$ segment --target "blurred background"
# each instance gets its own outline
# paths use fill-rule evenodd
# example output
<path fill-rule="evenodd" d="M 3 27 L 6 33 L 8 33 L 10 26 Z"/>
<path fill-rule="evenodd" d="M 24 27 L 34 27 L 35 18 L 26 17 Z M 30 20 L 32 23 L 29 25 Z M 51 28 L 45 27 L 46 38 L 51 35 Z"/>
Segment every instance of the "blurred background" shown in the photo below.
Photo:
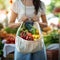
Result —
<path fill-rule="evenodd" d="M 58 60 L 58 56 L 60 56 L 58 52 L 59 50 L 59 40 L 60 26 L 60 0 L 42 0 L 45 4 L 46 10 L 46 14 L 48 25 L 49 27 L 44 29 L 44 31 L 42 31 L 42 32 L 44 39 L 44 44 L 45 42 L 47 52 L 48 60 Z M 14 53 L 11 53 L 15 51 L 14 50 L 15 46 L 14 45 L 15 41 L 14 40 L 12 45 L 12 42 L 8 44 L 6 43 L 4 43 L 6 41 L 4 40 L 7 33 L 10 37 L 14 35 L 15 36 L 17 30 L 15 29 L 6 28 L 8 24 L 10 13 L 11 7 L 15 0 L 0 0 L 0 39 L 1 43 L 0 41 L 0 47 L 4 47 L 2 48 L 0 48 L 1 50 L 0 51 L 0 55 L 3 55 L 2 58 L 3 56 L 2 60 L 13 60 L 14 58 Z M 13 36 L 12 39 L 14 39 Z M 13 40 L 8 40 L 11 41 Z M 3 41 L 3 44 L 2 43 Z M 10 54 L 12 55 L 9 55 Z"/>

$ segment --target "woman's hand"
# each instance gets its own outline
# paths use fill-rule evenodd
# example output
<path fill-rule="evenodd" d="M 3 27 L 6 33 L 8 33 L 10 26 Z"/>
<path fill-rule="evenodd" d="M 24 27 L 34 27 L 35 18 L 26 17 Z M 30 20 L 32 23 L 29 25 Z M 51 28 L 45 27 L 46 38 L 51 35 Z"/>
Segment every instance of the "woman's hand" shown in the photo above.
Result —
<path fill-rule="evenodd" d="M 19 27 L 21 23 L 19 22 L 17 23 L 10 23 L 9 22 L 8 27 L 13 28 L 18 28 Z"/>
<path fill-rule="evenodd" d="M 32 19 L 35 23 L 37 21 L 38 22 L 39 21 L 39 17 L 36 15 L 34 15 Z"/>
<path fill-rule="evenodd" d="M 41 22 L 38 23 L 44 27 L 47 27 L 47 23 Z"/>
<path fill-rule="evenodd" d="M 16 28 L 20 26 L 21 22 L 16 23 L 12 22 L 10 22 L 8 26 L 8 27 L 12 28 Z M 21 19 L 24 23 L 27 19 L 28 20 L 27 16 L 23 16 Z"/>
<path fill-rule="evenodd" d="M 28 19 L 28 17 L 26 16 L 22 16 L 21 19 L 23 22 L 27 21 Z"/>

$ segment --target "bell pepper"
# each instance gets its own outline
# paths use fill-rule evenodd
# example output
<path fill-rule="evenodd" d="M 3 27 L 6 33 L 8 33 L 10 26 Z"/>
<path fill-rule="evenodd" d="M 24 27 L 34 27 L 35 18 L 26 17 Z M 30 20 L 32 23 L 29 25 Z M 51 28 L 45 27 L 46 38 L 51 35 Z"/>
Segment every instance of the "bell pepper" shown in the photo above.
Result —
<path fill-rule="evenodd" d="M 35 35 L 34 33 L 33 38 L 34 36 L 34 41 L 35 41 L 40 38 L 40 35 Z"/>

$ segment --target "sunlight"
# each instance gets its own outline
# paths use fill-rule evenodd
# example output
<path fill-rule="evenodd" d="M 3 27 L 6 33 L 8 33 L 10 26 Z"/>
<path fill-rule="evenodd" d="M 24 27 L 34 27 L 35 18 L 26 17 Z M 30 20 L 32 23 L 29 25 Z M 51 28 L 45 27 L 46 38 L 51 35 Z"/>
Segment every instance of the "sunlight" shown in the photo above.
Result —
<path fill-rule="evenodd" d="M 42 1 L 46 4 L 44 5 L 49 5 L 51 2 L 51 0 L 40 0 Z"/>

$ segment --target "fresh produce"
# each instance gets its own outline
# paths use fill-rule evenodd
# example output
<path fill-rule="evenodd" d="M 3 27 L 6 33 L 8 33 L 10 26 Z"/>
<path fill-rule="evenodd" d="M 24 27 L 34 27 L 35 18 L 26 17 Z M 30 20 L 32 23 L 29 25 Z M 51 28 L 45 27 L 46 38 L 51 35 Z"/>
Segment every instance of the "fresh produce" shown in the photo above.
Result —
<path fill-rule="evenodd" d="M 58 30 L 54 30 L 50 31 L 50 32 L 45 34 L 44 37 L 44 41 L 46 45 L 47 46 L 54 43 L 59 43 L 59 34 Z"/>
<path fill-rule="evenodd" d="M 35 24 L 31 21 L 32 22 L 28 21 L 23 24 L 22 25 L 22 26 L 19 33 L 18 34 L 20 37 L 26 40 L 30 40 L 35 41 L 40 38 L 39 30 L 34 27 L 33 24 Z"/>
<path fill-rule="evenodd" d="M 26 39 L 26 33 L 27 32 L 23 31 L 20 33 L 20 37 L 23 37 L 21 38 Z"/>
<path fill-rule="evenodd" d="M 6 31 L 1 30 L 0 33 L 0 38 L 4 39 L 4 38 L 8 37 L 8 35 Z"/>
<path fill-rule="evenodd" d="M 26 40 L 34 40 L 32 34 L 28 32 L 23 31 L 23 32 L 20 33 L 20 37 Z"/>
<path fill-rule="evenodd" d="M 5 31 L 8 33 L 16 34 L 18 28 L 12 28 L 12 29 L 8 27 L 4 28 L 4 32 Z"/>
<path fill-rule="evenodd" d="M 15 44 L 15 36 L 18 28 L 12 29 L 8 27 L 1 29 L 0 32 L 0 39 L 1 37 L 3 41 L 4 38 L 6 41 L 6 43 L 11 44 Z"/>
<path fill-rule="evenodd" d="M 32 21 L 30 22 L 26 22 L 25 25 L 26 29 L 33 34 L 36 34 L 36 27 L 35 29 L 33 25 L 34 23 Z"/>
<path fill-rule="evenodd" d="M 27 34 L 26 39 L 29 40 L 34 40 L 33 35 L 31 33 L 27 32 Z"/>
<path fill-rule="evenodd" d="M 11 44 L 15 44 L 15 36 L 11 34 L 12 35 L 9 35 L 6 39 L 6 43 Z"/>
<path fill-rule="evenodd" d="M 40 35 L 35 35 L 37 34 L 33 35 L 34 39 L 35 42 L 38 38 L 39 40 Z"/>
<path fill-rule="evenodd" d="M 15 43 L 15 34 L 10 34 L 3 30 L 1 30 L 0 33 L 0 39 L 1 37 L 3 41 L 4 38 L 6 41 L 6 43 Z"/>
<path fill-rule="evenodd" d="M 34 26 L 32 25 L 35 23 L 32 21 L 26 21 L 25 24 L 25 26 L 30 25 Z"/>
<path fill-rule="evenodd" d="M 42 29 L 44 30 L 42 31 L 47 32 L 51 30 L 51 27 L 46 27 Z"/>
<path fill-rule="evenodd" d="M 20 33 L 23 29 L 24 32 L 24 30 L 28 31 L 33 34 L 36 34 L 36 28 L 32 25 L 35 24 L 31 21 L 32 22 L 29 21 L 27 22 L 25 22 L 22 26 L 20 30 Z"/>

